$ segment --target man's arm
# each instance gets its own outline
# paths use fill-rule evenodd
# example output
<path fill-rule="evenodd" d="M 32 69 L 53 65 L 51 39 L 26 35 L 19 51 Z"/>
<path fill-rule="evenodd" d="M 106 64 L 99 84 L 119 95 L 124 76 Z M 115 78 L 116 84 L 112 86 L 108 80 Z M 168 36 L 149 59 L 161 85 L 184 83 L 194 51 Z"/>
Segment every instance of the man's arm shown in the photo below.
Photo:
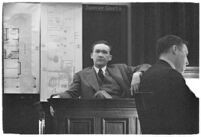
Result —
<path fill-rule="evenodd" d="M 135 91 L 136 92 L 137 92 L 139 88 L 141 76 L 142 76 L 144 72 L 148 70 L 151 66 L 152 65 L 146 64 L 141 64 L 143 65 L 139 65 L 135 67 L 129 66 L 128 67 L 129 72 L 128 77 L 132 77 L 131 80 L 131 96 L 133 96 Z"/>
<path fill-rule="evenodd" d="M 144 72 L 148 70 L 151 66 L 150 64 L 143 64 L 139 65 L 134 67 L 135 66 L 128 66 L 128 68 L 130 72 L 130 73 L 134 74 L 132 73 L 139 72 Z"/>
<path fill-rule="evenodd" d="M 138 92 L 140 84 L 141 76 L 142 76 L 142 72 L 135 72 L 132 77 L 131 84 L 131 96 L 133 96 L 135 92 Z"/>
<path fill-rule="evenodd" d="M 112 96 L 108 93 L 106 93 L 108 92 L 104 90 L 100 90 L 98 91 L 94 94 L 94 98 L 101 99 L 112 99 Z"/>

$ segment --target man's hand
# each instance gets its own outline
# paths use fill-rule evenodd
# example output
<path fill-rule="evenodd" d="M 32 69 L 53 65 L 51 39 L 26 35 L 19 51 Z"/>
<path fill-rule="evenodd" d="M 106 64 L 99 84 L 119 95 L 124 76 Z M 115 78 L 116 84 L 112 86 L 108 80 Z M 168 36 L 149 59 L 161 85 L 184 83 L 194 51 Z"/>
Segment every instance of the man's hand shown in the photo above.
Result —
<path fill-rule="evenodd" d="M 55 117 L 54 116 L 54 114 L 55 112 L 52 106 L 50 106 L 50 112 L 51 116 Z"/>
<path fill-rule="evenodd" d="M 55 95 L 53 96 L 51 97 L 53 98 L 61 98 L 60 95 Z"/>
<path fill-rule="evenodd" d="M 96 98 L 103 99 L 112 99 L 112 96 L 109 94 L 104 90 L 100 90 L 98 91 L 94 94 L 95 99 Z"/>
<path fill-rule="evenodd" d="M 140 77 L 142 74 L 142 72 L 135 72 L 132 77 L 131 86 L 131 96 L 133 96 L 135 92 L 137 92 L 139 89 L 140 81 Z"/>

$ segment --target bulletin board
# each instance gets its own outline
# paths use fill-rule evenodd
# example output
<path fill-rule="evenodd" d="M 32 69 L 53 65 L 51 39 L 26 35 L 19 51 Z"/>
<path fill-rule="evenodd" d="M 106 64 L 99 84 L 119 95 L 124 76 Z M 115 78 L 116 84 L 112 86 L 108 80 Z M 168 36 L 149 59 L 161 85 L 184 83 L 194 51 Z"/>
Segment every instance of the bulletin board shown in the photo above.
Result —
<path fill-rule="evenodd" d="M 59 92 L 63 92 L 68 89 L 70 84 L 72 81 L 74 73 L 75 73 L 82 69 L 82 4 L 64 3 L 53 4 L 51 3 L 42 3 L 41 6 L 41 65 L 40 98 L 41 101 L 46 101 L 51 95 Z"/>

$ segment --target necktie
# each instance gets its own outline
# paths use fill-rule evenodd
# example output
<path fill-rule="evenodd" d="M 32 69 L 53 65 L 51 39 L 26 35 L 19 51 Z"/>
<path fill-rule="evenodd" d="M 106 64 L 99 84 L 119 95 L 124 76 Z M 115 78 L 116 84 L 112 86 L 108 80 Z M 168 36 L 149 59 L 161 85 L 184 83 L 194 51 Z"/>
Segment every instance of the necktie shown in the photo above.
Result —
<path fill-rule="evenodd" d="M 99 69 L 98 74 L 99 77 L 103 82 L 104 78 L 104 77 L 102 69 Z"/>

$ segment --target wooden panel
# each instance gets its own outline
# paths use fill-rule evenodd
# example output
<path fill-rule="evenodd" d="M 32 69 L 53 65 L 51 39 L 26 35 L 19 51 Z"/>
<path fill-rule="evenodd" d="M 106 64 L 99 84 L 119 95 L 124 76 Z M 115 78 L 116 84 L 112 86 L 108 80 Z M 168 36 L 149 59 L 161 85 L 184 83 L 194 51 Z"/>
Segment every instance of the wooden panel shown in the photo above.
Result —
<path fill-rule="evenodd" d="M 110 108 L 109 111 L 112 108 L 116 109 L 117 108 L 121 108 L 121 109 L 118 110 L 122 110 L 123 107 L 124 109 L 131 108 L 131 109 L 136 108 L 134 99 L 126 98 L 119 98 L 118 100 L 114 100 L 108 99 L 103 100 L 99 99 L 101 100 L 94 99 L 96 100 L 90 99 L 92 100 L 78 99 L 71 99 L 53 98 L 48 99 L 48 100 L 50 104 L 51 105 L 56 108 L 63 108 L 67 109 L 72 110 L 76 109 L 86 111 L 86 109 L 89 110 L 101 109 Z M 66 105 L 67 104 L 69 105 Z"/>
<path fill-rule="evenodd" d="M 67 121 L 66 125 L 67 125 L 66 129 L 66 133 L 71 134 L 93 134 L 94 132 L 94 120 L 91 118 L 71 118 L 67 119 Z"/>
<path fill-rule="evenodd" d="M 39 116 L 35 105 L 34 104 L 39 101 L 39 94 L 3 94 L 3 131 L 4 133 L 15 134 L 38 134 L 38 124 Z"/>
<path fill-rule="evenodd" d="M 106 118 L 102 119 L 102 133 L 105 134 L 128 134 L 128 132 L 129 126 L 128 128 L 129 123 L 128 120 L 129 122 L 128 118 Z"/>
<path fill-rule="evenodd" d="M 137 117 L 137 113 L 134 99 L 130 99 L 108 100 L 93 100 L 71 99 L 59 99 L 53 98 L 55 99 L 49 99 L 48 101 L 55 111 L 55 115 L 54 118 L 56 122 L 54 124 L 55 129 L 55 133 L 59 133 L 64 134 L 66 133 L 71 134 L 81 134 L 79 133 L 86 134 L 140 134 L 140 127 L 139 122 Z"/>
<path fill-rule="evenodd" d="M 142 134 L 140 124 L 139 118 L 137 116 L 135 119 L 135 122 L 136 134 Z"/>

